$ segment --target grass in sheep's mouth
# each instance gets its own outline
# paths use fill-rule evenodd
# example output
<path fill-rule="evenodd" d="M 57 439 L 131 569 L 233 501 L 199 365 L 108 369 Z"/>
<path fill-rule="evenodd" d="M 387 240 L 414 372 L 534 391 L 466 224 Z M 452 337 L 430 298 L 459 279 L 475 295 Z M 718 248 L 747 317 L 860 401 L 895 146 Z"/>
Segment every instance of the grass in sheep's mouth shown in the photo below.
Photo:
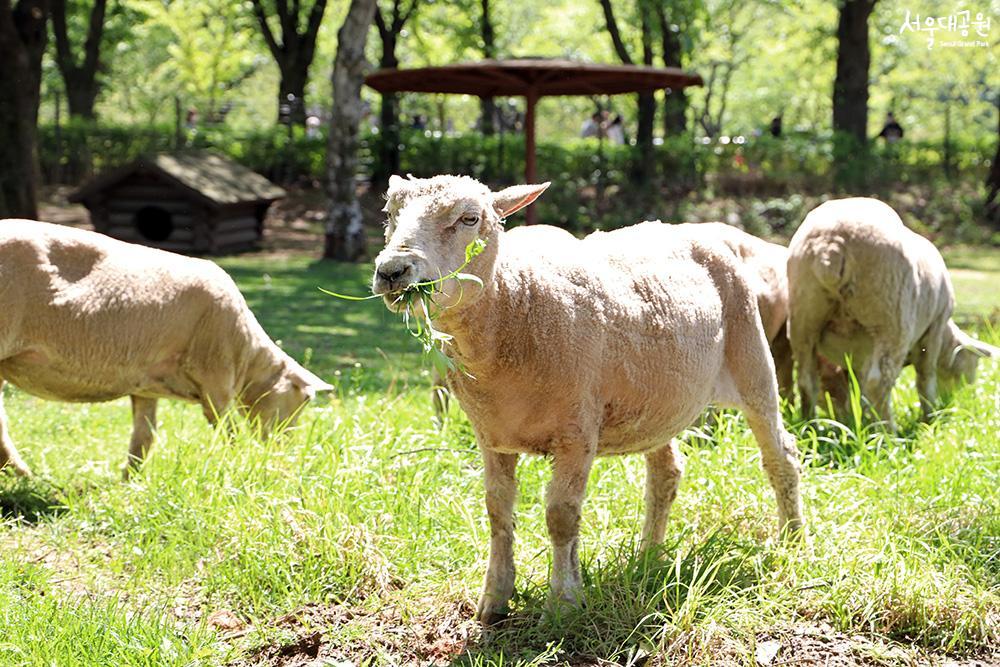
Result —
<path fill-rule="evenodd" d="M 354 301 L 362 301 L 381 298 L 402 313 L 404 323 L 408 332 L 420 342 L 425 356 L 440 374 L 456 368 L 456 363 L 444 351 L 452 336 L 435 328 L 434 321 L 440 313 L 440 309 L 435 306 L 432 296 L 441 291 L 443 283 L 451 279 L 456 279 L 460 285 L 466 282 L 471 282 L 483 287 L 481 279 L 474 275 L 463 272 L 475 257 L 482 253 L 487 243 L 482 239 L 477 239 L 466 246 L 464 263 L 448 274 L 433 280 L 413 283 L 399 291 L 382 294 L 375 294 L 362 297 L 342 294 L 320 288 L 325 294 L 338 298 Z"/>

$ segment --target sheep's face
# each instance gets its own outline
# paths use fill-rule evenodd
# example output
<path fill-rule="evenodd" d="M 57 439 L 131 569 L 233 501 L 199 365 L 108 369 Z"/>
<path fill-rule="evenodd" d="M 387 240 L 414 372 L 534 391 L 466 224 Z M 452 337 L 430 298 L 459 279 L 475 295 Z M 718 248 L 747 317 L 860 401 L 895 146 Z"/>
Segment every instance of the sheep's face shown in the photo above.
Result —
<path fill-rule="evenodd" d="M 332 390 L 332 386 L 324 382 L 289 358 L 276 378 L 271 381 L 270 387 L 261 392 L 250 391 L 244 399 L 246 403 L 243 408 L 247 418 L 254 422 L 258 422 L 265 434 L 276 428 L 286 428 L 294 425 L 303 407 L 320 392 Z"/>
<path fill-rule="evenodd" d="M 993 357 L 1000 356 L 1000 350 L 990 345 L 983 343 L 960 331 L 953 322 L 949 322 L 949 342 L 944 347 L 944 357 L 939 364 L 938 374 L 942 392 L 948 395 L 963 384 L 974 382 L 980 359 L 987 357 Z"/>
<path fill-rule="evenodd" d="M 393 175 L 390 179 L 384 211 L 387 215 L 385 234 L 386 246 L 376 258 L 372 292 L 382 295 L 388 307 L 394 310 L 401 308 L 401 296 L 408 286 L 438 280 L 457 271 L 477 276 L 485 284 L 491 280 L 497 252 L 498 239 L 504 218 L 534 201 L 548 185 L 515 186 L 496 193 L 474 179 L 456 176 L 439 176 L 428 179 L 402 178 Z M 445 308 L 474 299 L 479 288 L 475 283 L 451 277 L 436 285 L 433 300 L 437 306 Z M 485 250 L 466 265 L 466 249 L 478 240 L 486 242 Z"/>

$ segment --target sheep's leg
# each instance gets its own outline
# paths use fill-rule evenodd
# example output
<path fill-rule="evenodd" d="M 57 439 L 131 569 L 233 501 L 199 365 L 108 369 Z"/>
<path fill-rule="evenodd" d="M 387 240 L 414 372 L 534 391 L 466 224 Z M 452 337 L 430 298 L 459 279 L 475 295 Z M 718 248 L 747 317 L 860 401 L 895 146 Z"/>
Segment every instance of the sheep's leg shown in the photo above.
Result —
<path fill-rule="evenodd" d="M 684 467 L 684 456 L 680 451 L 675 440 L 671 440 L 668 445 L 645 454 L 647 472 L 645 498 L 646 510 L 645 522 L 642 534 L 642 548 L 647 549 L 662 542 L 671 505 L 675 498 Z"/>
<path fill-rule="evenodd" d="M 784 429 L 779 409 L 773 363 L 767 348 L 766 340 L 754 313 L 752 319 L 744 312 L 735 313 L 727 339 L 726 356 L 727 368 L 732 376 L 739 396 L 739 404 L 745 415 L 761 451 L 763 467 L 776 496 L 779 518 L 779 532 L 784 539 L 799 536 L 804 526 L 799 489 L 800 467 L 795 438 Z M 810 350 L 809 359 L 815 364 L 815 353 Z"/>
<path fill-rule="evenodd" d="M 133 419 L 133 430 L 130 442 L 128 460 L 123 470 L 123 478 L 126 482 L 132 473 L 139 468 L 145 458 L 148 451 L 154 440 L 156 424 L 156 415 L 157 399 L 137 396 L 131 396 Z"/>
<path fill-rule="evenodd" d="M 869 401 L 875 417 L 884 421 L 891 432 L 896 430 L 891 404 L 891 392 L 901 371 L 906 355 L 905 349 L 901 351 L 893 347 L 877 344 L 872 354 L 867 361 L 862 372 L 862 383 L 863 393 Z"/>
<path fill-rule="evenodd" d="M 819 386 L 819 378 L 817 350 L 821 335 L 835 304 L 823 290 L 806 281 L 792 282 L 790 270 L 790 286 L 789 317 L 787 332 L 797 373 L 802 415 L 805 419 L 812 419 L 815 415 Z"/>
<path fill-rule="evenodd" d="M 483 449 L 483 454 L 487 512 L 489 517 L 491 533 L 489 561 L 482 595 L 479 601 L 476 617 L 485 625 L 490 625 L 506 617 L 509 611 L 509 603 L 514 591 L 515 571 L 513 551 L 514 525 L 513 513 L 516 494 L 516 466 L 519 457 L 515 454 L 500 454 Z"/>
<path fill-rule="evenodd" d="M 20 456 L 9 433 L 8 424 L 8 420 L 3 403 L 3 389 L 5 382 L 0 379 L 0 469 L 8 465 L 18 475 L 27 477 L 31 475 L 31 471 Z"/>
<path fill-rule="evenodd" d="M 756 411 L 745 407 L 744 412 L 760 449 L 762 457 L 762 465 L 774 490 L 778 507 L 779 521 L 779 534 L 786 539 L 797 537 L 801 532 L 804 526 L 799 488 L 800 468 L 795 438 L 782 427 L 780 415 L 776 409 L 768 411 Z"/>
<path fill-rule="evenodd" d="M 851 385 L 847 371 L 839 366 L 823 359 L 819 359 L 819 373 L 822 391 L 829 396 L 834 413 L 834 418 L 841 422 L 846 423 L 851 414 Z"/>
<path fill-rule="evenodd" d="M 569 446 L 557 450 L 553 456 L 553 475 L 547 490 L 546 520 L 553 549 L 553 561 L 550 582 L 550 601 L 561 601 L 576 604 L 579 600 L 582 583 L 578 553 L 578 538 L 582 504 L 589 473 L 597 447 L 579 447 Z"/>
<path fill-rule="evenodd" d="M 938 404 L 937 363 L 943 341 L 944 327 L 934 327 L 920 341 L 915 366 L 918 392 L 922 416 L 925 421 L 929 421 Z"/>
<path fill-rule="evenodd" d="M 208 392 L 202 399 L 201 403 L 204 416 L 211 426 L 216 427 L 220 419 L 227 410 L 232 399 L 231 393 L 221 392 Z"/>
<path fill-rule="evenodd" d="M 790 402 L 794 400 L 793 391 L 794 386 L 793 373 L 794 362 L 790 343 L 784 327 L 777 335 L 770 345 L 771 353 L 774 361 L 776 376 L 778 383 L 779 395 Z"/>

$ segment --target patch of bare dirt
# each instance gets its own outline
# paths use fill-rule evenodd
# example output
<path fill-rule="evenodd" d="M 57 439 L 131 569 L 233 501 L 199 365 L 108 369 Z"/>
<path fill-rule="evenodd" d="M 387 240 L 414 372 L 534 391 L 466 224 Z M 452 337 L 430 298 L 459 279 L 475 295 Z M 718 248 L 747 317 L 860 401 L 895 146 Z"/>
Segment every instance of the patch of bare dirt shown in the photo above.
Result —
<path fill-rule="evenodd" d="M 376 611 L 366 611 L 339 605 L 328 606 L 309 605 L 276 620 L 268 630 L 270 634 L 284 635 L 285 639 L 258 649 L 232 667 L 319 667 L 323 665 L 361 665 L 377 660 L 388 664 L 432 666 L 449 664 L 464 651 L 470 639 L 479 635 L 479 625 L 472 620 L 472 609 L 458 603 L 417 617 L 406 617 L 397 606 L 390 604 Z"/>
<path fill-rule="evenodd" d="M 928 652 L 912 646 L 859 634 L 850 635 L 837 631 L 826 623 L 790 625 L 758 634 L 752 661 L 759 667 L 777 667 L 787 665 L 802 667 L 866 667 L 873 666 L 924 667 L 996 667 L 1000 662 L 1000 653 L 975 657 L 956 658 Z"/>
<path fill-rule="evenodd" d="M 482 633 L 466 605 L 457 604 L 414 618 L 405 618 L 393 604 L 373 612 L 345 606 L 310 605 L 276 620 L 267 630 L 276 640 L 260 648 L 230 667 L 350 667 L 367 664 L 431 667 L 452 664 L 458 659 L 476 653 Z M 839 632 L 823 622 L 775 627 L 758 633 L 750 646 L 720 628 L 684 633 L 657 652 L 636 651 L 615 661 L 559 653 L 551 657 L 567 667 L 608 667 L 620 664 L 638 667 L 681 667 L 701 665 L 725 667 L 1000 667 L 1000 651 L 972 657 L 950 657 L 880 638 Z M 509 646 L 511 652 L 518 652 L 518 646 Z M 491 653 L 501 647 L 491 646 Z"/>

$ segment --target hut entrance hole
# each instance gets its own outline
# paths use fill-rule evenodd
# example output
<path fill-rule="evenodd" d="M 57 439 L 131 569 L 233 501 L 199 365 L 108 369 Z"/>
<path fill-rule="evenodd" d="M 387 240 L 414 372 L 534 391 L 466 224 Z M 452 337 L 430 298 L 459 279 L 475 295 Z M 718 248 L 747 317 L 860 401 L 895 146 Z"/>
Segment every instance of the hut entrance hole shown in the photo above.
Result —
<path fill-rule="evenodd" d="M 145 241 L 160 242 L 167 240 L 174 231 L 174 226 L 171 213 L 163 208 L 151 205 L 142 207 L 135 213 L 134 222 L 136 229 Z"/>

